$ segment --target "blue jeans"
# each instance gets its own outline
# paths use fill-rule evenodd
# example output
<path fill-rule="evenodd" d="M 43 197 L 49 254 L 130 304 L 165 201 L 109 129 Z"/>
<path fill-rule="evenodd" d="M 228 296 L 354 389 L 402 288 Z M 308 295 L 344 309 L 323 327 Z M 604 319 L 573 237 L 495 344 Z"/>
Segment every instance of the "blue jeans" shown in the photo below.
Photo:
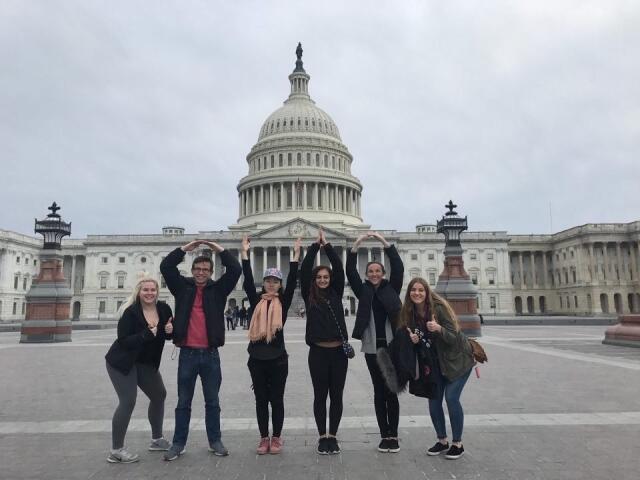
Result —
<path fill-rule="evenodd" d="M 453 443 L 461 441 L 464 422 L 464 413 L 460 401 L 462 391 L 468 379 L 472 369 L 469 369 L 469 371 L 451 382 L 444 377 L 440 372 L 436 372 L 437 386 L 436 397 L 429 400 L 429 411 L 432 422 L 437 435 L 438 439 L 443 439 L 447 437 L 445 419 L 443 407 L 443 398 L 446 399 L 452 431 L 452 439 Z"/>
<path fill-rule="evenodd" d="M 219 354 L 217 348 L 201 349 L 184 347 L 180 350 L 177 379 L 178 389 L 178 402 L 175 412 L 175 426 L 173 444 L 182 447 L 186 445 L 189 429 L 192 401 L 197 377 L 200 375 L 205 402 L 205 422 L 208 440 L 210 444 L 221 439 L 220 420 L 219 391 L 222 379 Z"/>

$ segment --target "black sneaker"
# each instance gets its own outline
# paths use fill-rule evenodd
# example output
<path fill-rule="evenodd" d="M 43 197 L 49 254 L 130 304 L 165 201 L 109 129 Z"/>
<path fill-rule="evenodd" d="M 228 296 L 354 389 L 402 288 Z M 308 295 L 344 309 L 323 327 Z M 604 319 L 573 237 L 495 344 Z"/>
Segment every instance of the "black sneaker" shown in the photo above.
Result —
<path fill-rule="evenodd" d="M 387 439 L 388 452 L 391 453 L 396 453 L 400 451 L 399 441 L 395 438 L 389 438 L 391 439 Z"/>
<path fill-rule="evenodd" d="M 445 457 L 445 458 L 450 459 L 457 459 L 461 457 L 464 453 L 464 449 L 462 445 L 459 447 L 452 445 L 450 449 L 446 452 Z"/>
<path fill-rule="evenodd" d="M 434 446 L 427 450 L 427 455 L 432 456 L 436 456 L 446 451 L 450 448 L 448 443 L 444 444 L 440 443 L 441 442 L 437 442 Z"/>
<path fill-rule="evenodd" d="M 317 449 L 317 453 L 321 455 L 329 455 L 328 438 L 324 437 L 321 437 L 318 442 Z"/>
<path fill-rule="evenodd" d="M 174 444 L 172 444 L 170 448 L 165 452 L 164 456 L 164 460 L 167 461 L 172 461 L 176 459 L 181 455 L 185 453 L 185 448 L 183 445 L 182 447 Z"/>
<path fill-rule="evenodd" d="M 389 450 L 388 439 L 384 438 L 380 441 L 380 442 L 377 448 L 378 451 L 381 452 L 385 453 L 389 452 Z"/>
<path fill-rule="evenodd" d="M 337 441 L 336 437 L 329 437 L 327 438 L 328 448 L 328 453 L 331 454 L 339 454 L 340 452 L 340 447 Z"/>

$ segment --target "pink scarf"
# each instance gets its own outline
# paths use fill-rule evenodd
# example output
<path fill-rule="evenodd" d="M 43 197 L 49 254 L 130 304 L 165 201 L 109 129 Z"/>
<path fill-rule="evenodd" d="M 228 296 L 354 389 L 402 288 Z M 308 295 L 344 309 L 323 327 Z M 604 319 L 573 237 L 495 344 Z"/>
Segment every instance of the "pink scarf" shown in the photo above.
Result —
<path fill-rule="evenodd" d="M 257 342 L 265 339 L 268 344 L 272 341 L 277 331 L 283 329 L 282 318 L 282 305 L 277 293 L 271 295 L 266 293 L 261 295 L 261 299 L 254 309 L 251 320 L 248 335 L 251 342 Z"/>

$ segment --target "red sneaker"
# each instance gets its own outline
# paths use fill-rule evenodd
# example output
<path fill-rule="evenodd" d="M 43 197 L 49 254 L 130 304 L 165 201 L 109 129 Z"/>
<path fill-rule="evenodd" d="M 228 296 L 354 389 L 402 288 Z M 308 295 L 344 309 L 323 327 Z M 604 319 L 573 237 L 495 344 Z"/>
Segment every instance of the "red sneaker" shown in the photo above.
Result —
<path fill-rule="evenodd" d="M 259 455 L 263 455 L 269 453 L 270 449 L 270 442 L 269 437 L 263 437 L 265 438 L 261 438 L 260 442 L 257 448 L 257 454 Z"/>
<path fill-rule="evenodd" d="M 283 446 L 283 441 L 281 437 L 272 437 L 271 441 L 270 452 L 272 454 L 277 454 L 281 453 Z"/>

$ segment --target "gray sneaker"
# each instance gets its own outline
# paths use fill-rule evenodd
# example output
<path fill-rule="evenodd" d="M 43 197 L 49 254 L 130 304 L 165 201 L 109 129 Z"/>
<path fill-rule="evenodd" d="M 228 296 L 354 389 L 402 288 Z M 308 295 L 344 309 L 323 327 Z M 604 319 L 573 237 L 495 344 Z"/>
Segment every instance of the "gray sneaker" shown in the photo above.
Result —
<path fill-rule="evenodd" d="M 107 459 L 108 462 L 113 463 L 133 463 L 139 461 L 139 456 L 136 454 L 128 452 L 125 447 L 115 450 L 111 450 L 111 451 Z"/>
<path fill-rule="evenodd" d="M 152 439 L 148 449 L 150 451 L 168 451 L 171 445 L 167 440 L 163 438 L 158 438 L 160 439 Z"/>
<path fill-rule="evenodd" d="M 173 443 L 169 449 L 168 449 L 164 455 L 164 460 L 167 461 L 172 461 L 176 459 L 181 455 L 185 453 L 185 448 L 183 445 L 182 447 L 174 444 Z"/>
<path fill-rule="evenodd" d="M 228 451 L 221 441 L 222 440 L 216 440 L 210 444 L 208 450 L 218 456 L 226 456 L 230 453 Z"/>

